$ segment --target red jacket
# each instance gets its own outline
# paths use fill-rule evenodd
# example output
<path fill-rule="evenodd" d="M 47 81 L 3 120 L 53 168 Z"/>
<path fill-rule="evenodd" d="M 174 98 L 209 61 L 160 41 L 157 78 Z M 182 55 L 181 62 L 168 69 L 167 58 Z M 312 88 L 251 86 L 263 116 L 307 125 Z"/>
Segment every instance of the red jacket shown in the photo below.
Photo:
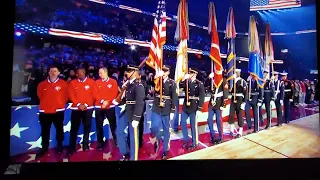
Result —
<path fill-rule="evenodd" d="M 69 97 L 70 101 L 71 99 L 72 105 L 70 108 L 70 109 L 75 110 L 79 110 L 78 107 L 81 104 L 86 106 L 88 110 L 94 108 L 94 102 L 95 98 L 94 98 L 96 91 L 95 81 L 92 79 L 87 77 L 82 81 L 78 80 L 80 79 L 75 79 L 71 81 L 70 82 L 68 90 Z"/>
<path fill-rule="evenodd" d="M 303 93 L 306 93 L 306 86 L 304 82 L 300 82 L 301 88 Z"/>
<path fill-rule="evenodd" d="M 116 80 L 112 78 L 107 78 L 104 82 L 102 79 L 96 80 L 96 90 L 97 88 L 95 106 L 97 108 L 101 108 L 103 102 L 106 101 L 108 102 L 108 106 L 104 109 L 108 109 L 114 107 L 114 106 L 112 103 L 113 100 L 117 97 L 119 89 L 118 90 L 118 85 Z"/>
<path fill-rule="evenodd" d="M 40 102 L 39 108 L 39 112 L 44 112 L 42 113 L 50 114 L 65 110 L 65 107 L 68 100 L 68 86 L 67 82 L 61 79 L 57 78 L 58 79 L 53 82 L 52 82 L 48 79 L 45 80 L 40 83 L 37 88 L 37 94 L 39 98 Z"/>

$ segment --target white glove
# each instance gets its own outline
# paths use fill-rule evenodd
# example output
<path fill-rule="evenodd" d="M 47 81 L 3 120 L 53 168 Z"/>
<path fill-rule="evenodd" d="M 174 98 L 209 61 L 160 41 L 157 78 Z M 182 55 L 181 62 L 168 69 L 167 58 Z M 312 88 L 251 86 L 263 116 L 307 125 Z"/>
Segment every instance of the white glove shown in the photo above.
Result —
<path fill-rule="evenodd" d="M 280 104 L 283 105 L 283 100 L 280 100 Z"/>
<path fill-rule="evenodd" d="M 234 73 L 233 78 L 237 78 L 237 75 L 235 74 Z"/>
<path fill-rule="evenodd" d="M 293 102 L 293 99 L 289 99 L 290 102 Z"/>
<path fill-rule="evenodd" d="M 226 107 L 225 109 L 222 105 L 220 108 L 221 112 L 222 111 L 226 109 Z"/>
<path fill-rule="evenodd" d="M 190 74 L 185 74 L 185 77 L 184 75 L 183 80 L 189 79 L 190 78 Z"/>
<path fill-rule="evenodd" d="M 160 71 L 156 74 L 154 78 L 155 78 L 155 79 L 163 76 L 164 75 L 164 71 L 160 70 L 162 71 Z"/>
<path fill-rule="evenodd" d="M 262 104 L 263 103 L 258 102 L 257 106 L 260 107 Z"/>
<path fill-rule="evenodd" d="M 242 110 L 245 110 L 245 107 L 246 103 L 242 103 L 240 107 Z"/>
<path fill-rule="evenodd" d="M 112 102 L 114 105 L 119 105 L 119 103 L 114 99 Z"/>
<path fill-rule="evenodd" d="M 129 83 L 128 79 L 124 84 L 123 82 L 122 88 L 128 84 Z"/>
<path fill-rule="evenodd" d="M 174 117 L 174 113 L 170 113 L 170 119 L 171 121 Z"/>
<path fill-rule="evenodd" d="M 214 72 L 210 73 L 209 77 L 211 80 L 214 76 L 214 73 L 212 73 Z"/>
<path fill-rule="evenodd" d="M 247 81 L 251 80 L 253 78 L 250 76 L 248 76 Z"/>
<path fill-rule="evenodd" d="M 274 80 L 275 78 L 275 76 L 271 76 L 271 80 Z"/>
<path fill-rule="evenodd" d="M 133 120 L 132 123 L 132 127 L 135 128 L 138 126 L 139 122 L 140 121 Z"/>

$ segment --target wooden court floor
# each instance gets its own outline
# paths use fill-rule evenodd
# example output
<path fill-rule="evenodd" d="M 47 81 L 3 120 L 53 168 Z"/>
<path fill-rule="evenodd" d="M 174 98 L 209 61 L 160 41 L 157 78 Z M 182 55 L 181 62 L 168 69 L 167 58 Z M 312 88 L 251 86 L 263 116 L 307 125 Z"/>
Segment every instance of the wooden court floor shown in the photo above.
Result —
<path fill-rule="evenodd" d="M 172 158 L 169 160 L 208 159 L 248 159 L 271 158 L 311 158 L 320 157 L 320 134 L 319 113 L 293 121 L 290 124 L 286 124 L 280 127 L 272 127 L 272 129 L 260 131 L 259 133 L 247 135 L 241 138 L 232 140 L 215 146 L 210 147 L 187 154 Z"/>

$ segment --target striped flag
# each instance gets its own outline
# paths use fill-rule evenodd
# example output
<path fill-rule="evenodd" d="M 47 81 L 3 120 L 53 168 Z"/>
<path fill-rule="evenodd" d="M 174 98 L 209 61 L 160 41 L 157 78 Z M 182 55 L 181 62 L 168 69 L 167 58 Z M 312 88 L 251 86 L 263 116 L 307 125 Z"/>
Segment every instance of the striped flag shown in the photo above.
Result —
<path fill-rule="evenodd" d="M 81 39 L 90 40 L 99 41 L 103 42 L 104 40 L 102 36 L 102 34 L 94 33 L 84 33 L 72 31 L 59 29 L 51 28 L 49 30 L 49 34 L 52 35 L 57 36 L 68 37 Z"/>
<path fill-rule="evenodd" d="M 301 7 L 301 0 L 250 0 L 250 11 L 266 10 L 275 9 L 281 9 L 288 8 Z"/>
<path fill-rule="evenodd" d="M 177 16 L 177 25 L 175 33 L 175 39 L 180 42 L 178 46 L 177 59 L 176 67 L 175 72 L 175 80 L 177 83 L 177 90 L 179 90 L 179 83 L 180 81 L 188 71 L 188 52 L 187 41 L 189 38 L 189 29 L 188 22 L 189 24 L 188 15 L 188 9 L 186 0 L 181 0 L 179 6 Z"/>
<path fill-rule="evenodd" d="M 159 0 L 156 13 L 156 16 L 154 20 L 154 24 L 152 34 L 152 39 L 150 44 L 149 57 L 147 61 L 146 60 L 146 64 L 153 68 L 155 71 L 155 77 L 156 77 L 160 70 L 162 70 L 163 60 L 163 45 L 165 44 L 166 40 L 166 17 L 165 4 L 165 0 Z M 159 79 L 160 78 L 155 78 L 155 86 L 155 90 L 158 91 L 160 90 L 160 86 Z"/>
<path fill-rule="evenodd" d="M 221 57 L 220 53 L 219 40 L 217 29 L 217 22 L 216 18 L 215 7 L 213 2 L 212 1 L 209 5 L 209 24 L 208 29 L 209 35 L 211 32 L 211 42 L 212 40 L 211 46 L 210 53 L 209 57 L 211 58 L 213 65 L 214 63 L 214 69 L 212 66 L 212 69 L 214 73 L 214 78 L 213 85 L 217 88 L 220 86 L 223 80 L 223 70 Z"/>
<path fill-rule="evenodd" d="M 272 40 L 270 27 L 270 23 L 268 22 L 266 25 L 265 42 L 264 41 L 265 57 L 265 62 L 266 60 L 264 68 L 270 70 L 270 64 L 273 60 L 274 62 L 274 53 Z M 268 75 L 269 78 L 270 74 L 270 72 Z"/>
<path fill-rule="evenodd" d="M 232 88 L 233 84 L 234 67 L 236 60 L 235 44 L 236 32 L 234 18 L 234 14 L 233 9 L 231 6 L 229 9 L 226 25 L 226 28 L 225 39 L 228 39 L 228 43 L 227 62 L 227 81 L 230 81 L 230 88 Z"/>

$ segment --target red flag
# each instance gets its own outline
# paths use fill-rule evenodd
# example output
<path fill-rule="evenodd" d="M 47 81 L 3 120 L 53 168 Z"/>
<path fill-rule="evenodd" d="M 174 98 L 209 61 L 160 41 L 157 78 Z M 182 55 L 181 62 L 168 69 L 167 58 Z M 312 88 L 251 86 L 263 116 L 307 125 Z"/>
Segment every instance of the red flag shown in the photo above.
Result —
<path fill-rule="evenodd" d="M 212 60 L 214 64 L 214 84 L 217 89 L 222 83 L 223 81 L 223 70 L 221 57 L 220 53 L 219 40 L 217 29 L 216 16 L 215 11 L 215 7 L 213 2 L 212 1 L 209 5 L 209 23 L 208 30 L 210 34 L 211 32 L 211 37 L 212 41 L 211 45 L 210 54 L 209 56 Z"/>

